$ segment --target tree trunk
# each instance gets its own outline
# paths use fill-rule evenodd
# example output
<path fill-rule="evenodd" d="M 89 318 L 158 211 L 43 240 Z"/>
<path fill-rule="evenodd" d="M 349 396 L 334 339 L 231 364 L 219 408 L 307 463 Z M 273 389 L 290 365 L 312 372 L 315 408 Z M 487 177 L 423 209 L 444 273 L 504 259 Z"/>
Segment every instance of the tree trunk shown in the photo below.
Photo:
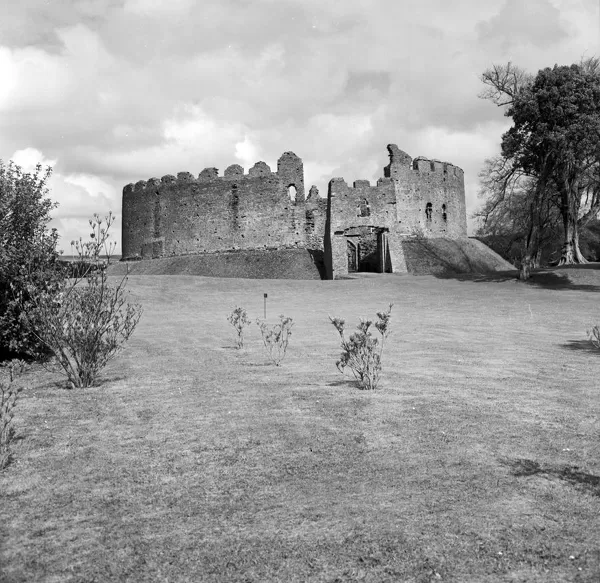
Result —
<path fill-rule="evenodd" d="M 518 279 L 522 281 L 527 281 L 530 277 L 531 273 L 531 269 L 529 264 L 526 260 L 522 260 L 519 270 Z"/>
<path fill-rule="evenodd" d="M 538 179 L 532 201 L 530 207 L 530 226 L 525 249 L 521 259 L 518 278 L 522 281 L 527 281 L 531 275 L 531 269 L 535 267 L 536 261 L 539 261 L 539 247 L 541 231 L 540 220 L 541 215 L 540 211 L 545 185 L 545 181 Z"/>
<path fill-rule="evenodd" d="M 581 253 L 579 246 L 579 239 L 578 218 L 581 201 L 581 196 L 578 181 L 565 179 L 561 182 L 559 186 L 562 202 L 561 212 L 563 217 L 564 235 L 564 243 L 561 252 L 561 256 L 555 264 L 557 266 L 589 263 Z"/>
<path fill-rule="evenodd" d="M 583 264 L 588 263 L 587 259 L 583 256 L 579 248 L 579 232 L 578 227 L 577 214 L 570 212 L 563 212 L 563 220 L 565 240 L 561 252 L 561 256 L 555 265 L 560 266 L 564 265 Z"/>

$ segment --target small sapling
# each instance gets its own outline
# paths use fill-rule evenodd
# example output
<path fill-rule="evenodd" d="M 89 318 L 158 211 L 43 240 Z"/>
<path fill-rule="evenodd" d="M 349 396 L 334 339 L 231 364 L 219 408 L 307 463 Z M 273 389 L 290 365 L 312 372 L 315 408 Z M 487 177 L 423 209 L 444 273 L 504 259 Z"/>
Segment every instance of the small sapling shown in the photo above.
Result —
<path fill-rule="evenodd" d="M 244 328 L 248 326 L 251 322 L 245 309 L 239 306 L 237 306 L 227 317 L 228 322 L 233 326 L 236 336 L 236 347 L 239 349 L 243 348 L 244 344 Z"/>
<path fill-rule="evenodd" d="M 385 340 L 391 332 L 390 327 L 392 304 L 390 304 L 388 310 L 384 312 L 377 313 L 377 320 L 374 325 L 382 338 L 374 337 L 371 330 L 373 320 L 360 320 L 356 331 L 349 338 L 345 338 L 345 323 L 344 319 L 328 317 L 340 335 L 342 351 L 340 358 L 336 363 L 338 369 L 343 375 L 346 368 L 350 369 L 361 389 L 372 390 L 378 386 L 382 365 L 382 357 Z"/>
<path fill-rule="evenodd" d="M 263 343 L 272 362 L 278 367 L 286 354 L 290 337 L 292 333 L 293 319 L 280 314 L 280 322 L 271 327 L 264 321 L 258 319 L 256 322 L 261 332 Z"/>

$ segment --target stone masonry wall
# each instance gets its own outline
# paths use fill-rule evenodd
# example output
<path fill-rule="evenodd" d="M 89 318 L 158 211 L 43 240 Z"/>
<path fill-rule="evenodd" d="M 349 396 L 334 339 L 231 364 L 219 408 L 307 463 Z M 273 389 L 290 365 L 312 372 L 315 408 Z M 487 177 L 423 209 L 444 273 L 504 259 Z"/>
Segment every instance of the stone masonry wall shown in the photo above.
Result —
<path fill-rule="evenodd" d="M 328 198 L 328 220 L 325 245 L 328 277 L 336 278 L 347 274 L 352 245 L 361 240 L 356 235 L 358 228 L 367 227 L 380 238 L 378 244 L 382 253 L 380 265 L 382 271 L 407 272 L 402 243 L 404 239 L 417 237 L 436 238 L 461 238 L 467 236 L 464 179 L 463 171 L 451 164 L 419 157 L 414 160 L 392 143 L 388 148 L 390 163 L 384 170 L 384 178 L 379 179 L 376 186 L 370 186 L 369 181 L 359 180 L 350 188 L 341 177 L 330 180 Z"/>
<path fill-rule="evenodd" d="M 348 240 L 354 240 L 357 232 L 366 230 L 392 232 L 396 230 L 397 203 L 395 182 L 391 179 L 382 177 L 374 187 L 366 180 L 356 180 L 351 188 L 342 178 L 334 178 L 329 182 L 328 203 L 328 241 L 326 245 L 331 255 L 329 269 L 331 278 L 348 273 L 347 258 Z M 392 266 L 392 270 L 397 271 L 394 267 L 402 264 L 401 248 L 396 249 L 395 240 L 389 240 L 389 249 Z"/>
<path fill-rule="evenodd" d="M 397 215 L 399 230 L 402 235 L 409 236 L 419 233 L 427 237 L 435 237 L 458 238 L 467 236 L 465 196 L 463 170 L 449 163 L 417 156 L 414 160 L 392 143 L 388 148 L 391 163 L 384 169 L 384 176 L 397 180 Z M 429 202 L 431 211 L 427 212 Z"/>
<path fill-rule="evenodd" d="M 266 249 L 299 248 L 322 250 L 326 216 L 326 201 L 313 195 L 305 199 L 302 159 L 287 151 L 278 162 L 278 173 L 273 173 L 265 162 L 258 162 L 246 175 L 240 165 L 231 165 L 220 178 L 216 168 L 206 168 L 196 178 L 188 172 L 181 172 L 175 177 L 170 175 L 128 185 L 123 189 L 123 258 L 144 258 L 216 252 L 240 249 Z M 288 191 L 289 185 L 296 188 L 295 200 L 291 200 Z"/>

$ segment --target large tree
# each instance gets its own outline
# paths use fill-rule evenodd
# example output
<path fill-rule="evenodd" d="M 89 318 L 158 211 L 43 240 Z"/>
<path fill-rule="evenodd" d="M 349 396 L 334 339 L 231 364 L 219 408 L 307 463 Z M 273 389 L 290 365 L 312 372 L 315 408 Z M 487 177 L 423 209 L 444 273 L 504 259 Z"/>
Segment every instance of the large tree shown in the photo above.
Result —
<path fill-rule="evenodd" d="M 522 261 L 522 276 L 526 278 L 538 255 L 541 236 L 544 228 L 544 210 L 551 204 L 556 204 L 562 215 L 564 242 L 559 263 L 577 263 L 586 261 L 579 249 L 579 230 L 597 216 L 600 206 L 600 67 L 598 59 L 588 59 L 576 65 L 542 69 L 534 78 L 510 63 L 505 66 L 496 66 L 484 72 L 481 79 L 486 88 L 480 96 L 506 108 L 505 115 L 513 118 L 513 125 L 502 138 L 502 154 L 507 164 L 531 178 L 528 199 L 529 229 Z"/>
<path fill-rule="evenodd" d="M 11 354 L 23 354 L 35 347 L 36 342 L 24 320 L 24 309 L 33 290 L 46 289 L 64 276 L 58 262 L 57 242 L 58 236 L 56 232 L 47 228 L 51 210 L 56 206 L 48 197 L 47 182 L 51 172 L 50 168 L 43 170 L 39 165 L 34 173 L 26 173 L 17 165 L 11 162 L 5 164 L 0 159 L 0 359 Z"/>
<path fill-rule="evenodd" d="M 547 257 L 556 247 L 555 243 L 560 231 L 560 214 L 556 202 L 558 196 L 555 191 L 548 191 L 539 204 L 539 208 L 535 214 L 538 222 L 537 228 L 534 233 L 531 206 L 536 194 L 537 180 L 514 165 L 511 160 L 500 155 L 486 161 L 479 175 L 480 185 L 479 197 L 484 201 L 482 207 L 474 214 L 474 218 L 479 219 L 479 227 L 476 234 L 497 252 L 512 263 L 523 264 L 524 250 L 529 249 L 532 267 L 539 267 L 543 256 Z"/>
<path fill-rule="evenodd" d="M 596 182 L 600 148 L 600 77 L 589 73 L 579 65 L 545 68 L 538 73 L 533 83 L 519 91 L 506 113 L 513 118 L 513 125 L 502 137 L 502 154 L 513 159 L 518 166 L 537 176 L 541 195 L 554 185 L 559 193 L 565 240 L 560 263 L 582 263 L 586 261 L 579 250 L 578 233 L 579 213 L 583 196 L 591 191 L 593 199 L 597 190 Z"/>

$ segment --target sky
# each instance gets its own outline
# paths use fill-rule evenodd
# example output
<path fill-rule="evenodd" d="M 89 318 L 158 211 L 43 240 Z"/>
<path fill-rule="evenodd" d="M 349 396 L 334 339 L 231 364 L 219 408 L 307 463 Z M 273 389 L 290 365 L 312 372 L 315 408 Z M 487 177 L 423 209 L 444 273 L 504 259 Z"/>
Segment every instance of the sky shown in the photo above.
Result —
<path fill-rule="evenodd" d="M 38 163 L 53 166 L 49 197 L 59 203 L 50 226 L 58 228 L 66 255 L 73 239 L 87 238 L 92 213 L 116 215 L 111 237 L 120 253 L 122 187 L 129 183 L 188 170 L 196 175 L 207 166 L 223 170 L 235 162 L 248 170 L 256 161 L 265 161 L 274 171 L 280 154 L 291 150 L 304 160 L 306 188 L 314 183 L 324 197 L 331 177 L 377 180 L 388 161 L 387 144 L 394 143 L 413 157 L 422 156 L 450 162 L 464 169 L 468 216 L 478 208 L 478 176 L 485 159 L 498 153 L 502 134 L 511 124 L 502 109 L 481 98 L 481 73 L 494 64 L 513 63 L 533 73 L 544 67 L 577 63 L 583 57 L 600 56 L 600 0 L 266 0 L 4 0 L 0 25 L 0 160 L 12 160 L 28 171 Z"/>

